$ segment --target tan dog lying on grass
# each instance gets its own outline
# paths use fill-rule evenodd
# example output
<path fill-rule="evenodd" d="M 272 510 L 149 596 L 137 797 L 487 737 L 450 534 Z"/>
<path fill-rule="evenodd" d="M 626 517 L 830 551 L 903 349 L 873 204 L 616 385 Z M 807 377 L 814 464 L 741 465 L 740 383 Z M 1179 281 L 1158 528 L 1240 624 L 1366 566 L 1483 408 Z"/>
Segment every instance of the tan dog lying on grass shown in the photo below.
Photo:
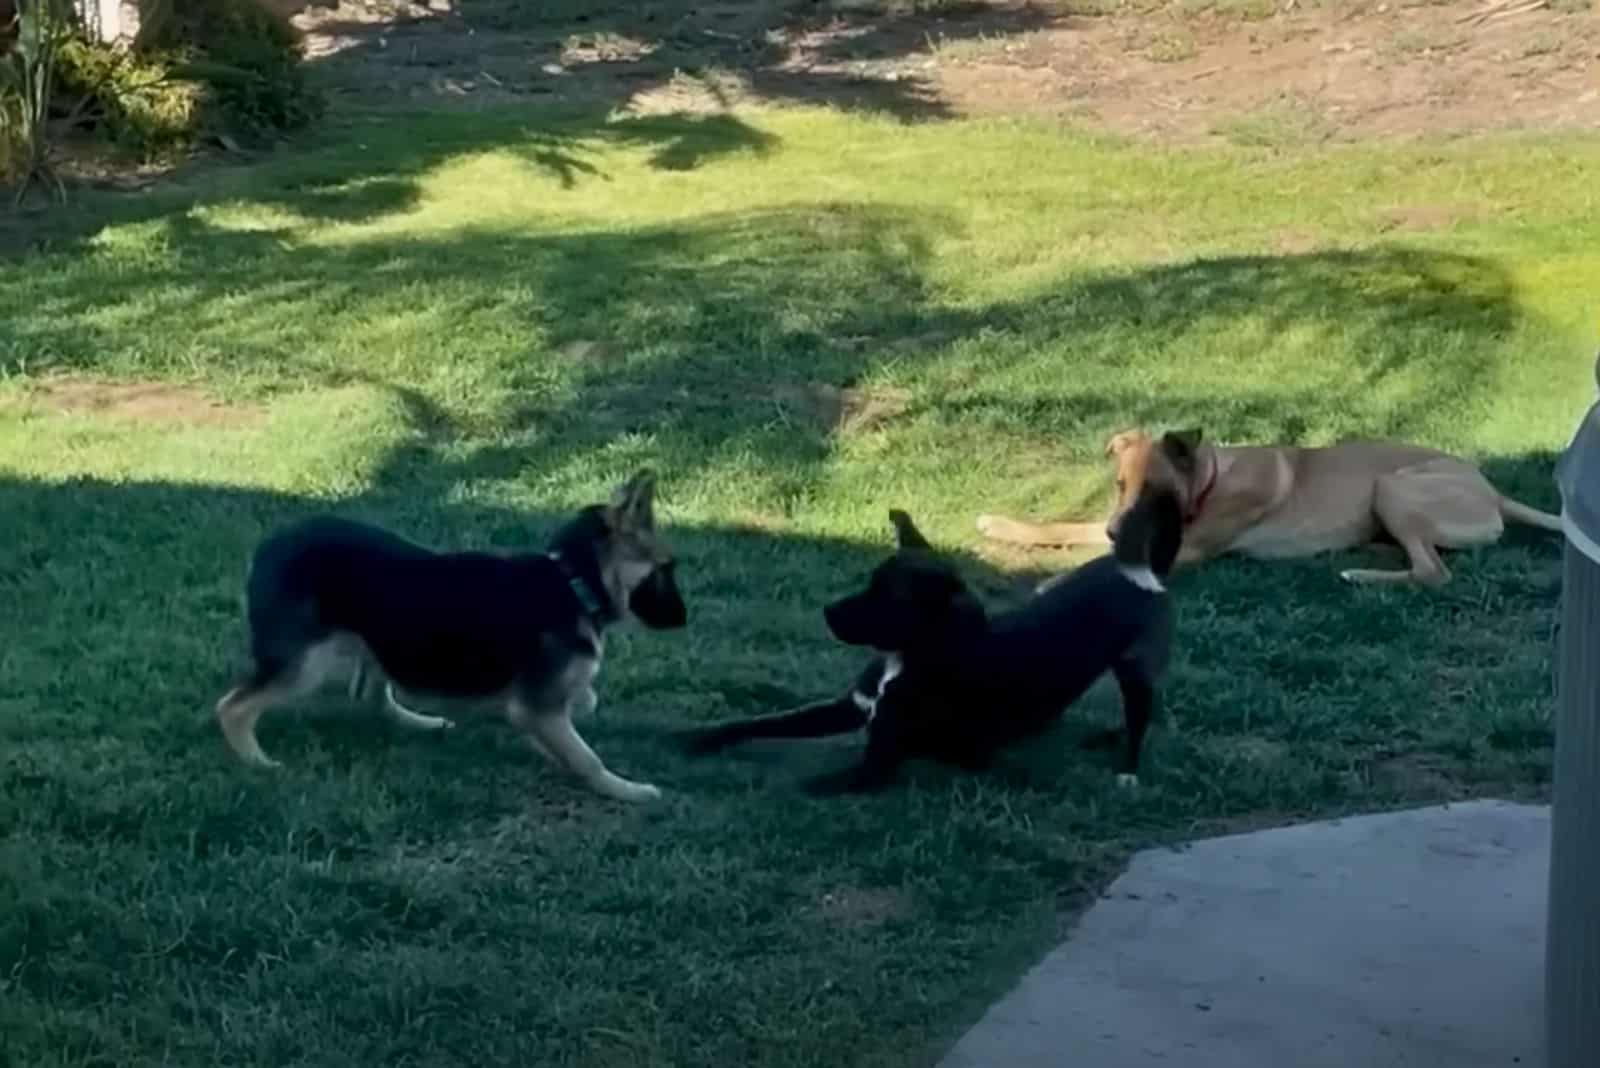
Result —
<path fill-rule="evenodd" d="M 1475 465 L 1431 448 L 1383 441 L 1351 441 L 1324 447 L 1270 446 L 1223 446 L 1203 443 L 1200 429 L 1165 433 L 1158 439 L 1138 428 L 1113 435 L 1105 452 L 1116 463 L 1117 504 L 1108 523 L 1029 522 L 992 514 L 978 517 L 978 530 L 991 539 L 1026 546 L 1102 546 L 1108 544 L 1128 506 L 1148 481 L 1174 487 L 1188 504 L 1179 567 L 1234 552 L 1261 559 L 1304 557 L 1390 539 L 1406 552 L 1410 566 L 1403 570 L 1350 569 L 1341 573 L 1347 581 L 1366 583 L 1414 582 L 1442 586 L 1451 576 L 1438 551 L 1496 543 L 1507 519 L 1548 530 L 1560 530 L 1560 517 L 1525 506 L 1500 494 Z"/>

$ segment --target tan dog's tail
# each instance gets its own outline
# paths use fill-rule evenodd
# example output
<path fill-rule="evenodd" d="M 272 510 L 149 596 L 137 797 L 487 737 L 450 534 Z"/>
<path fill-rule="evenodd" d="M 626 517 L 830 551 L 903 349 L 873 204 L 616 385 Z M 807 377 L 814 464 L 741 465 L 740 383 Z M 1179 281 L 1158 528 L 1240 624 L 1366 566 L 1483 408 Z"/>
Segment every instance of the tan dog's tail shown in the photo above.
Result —
<path fill-rule="evenodd" d="M 1561 521 L 1559 516 L 1529 507 L 1507 497 L 1500 496 L 1500 509 L 1502 516 L 1506 519 L 1552 531 L 1561 531 Z"/>

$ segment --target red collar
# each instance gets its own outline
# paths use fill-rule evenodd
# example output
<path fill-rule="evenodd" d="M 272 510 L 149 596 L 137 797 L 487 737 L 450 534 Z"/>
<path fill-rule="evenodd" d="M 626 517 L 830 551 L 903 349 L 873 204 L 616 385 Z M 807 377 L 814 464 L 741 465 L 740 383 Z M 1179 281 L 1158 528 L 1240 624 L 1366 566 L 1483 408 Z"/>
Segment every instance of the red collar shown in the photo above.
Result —
<path fill-rule="evenodd" d="M 1213 456 L 1209 477 L 1200 492 L 1193 497 L 1184 520 L 1186 526 L 1192 524 L 1199 516 L 1216 482 L 1218 473 L 1218 465 L 1215 457 Z"/>

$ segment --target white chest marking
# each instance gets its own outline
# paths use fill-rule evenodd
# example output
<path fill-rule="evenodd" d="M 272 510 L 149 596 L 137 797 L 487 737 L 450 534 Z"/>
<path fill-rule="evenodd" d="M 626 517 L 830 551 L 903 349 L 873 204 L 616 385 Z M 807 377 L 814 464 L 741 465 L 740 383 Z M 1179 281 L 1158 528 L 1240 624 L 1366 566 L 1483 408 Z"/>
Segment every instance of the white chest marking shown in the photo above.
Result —
<path fill-rule="evenodd" d="M 1124 577 L 1140 588 L 1153 593 L 1165 593 L 1165 588 L 1149 567 L 1122 567 L 1121 571 Z"/>
<path fill-rule="evenodd" d="M 899 655 L 892 654 L 886 657 L 884 669 L 877 686 L 876 693 L 869 696 L 859 691 L 852 692 L 851 699 L 856 706 L 867 714 L 868 724 L 875 718 L 877 706 L 890 682 L 902 673 L 903 665 Z"/>

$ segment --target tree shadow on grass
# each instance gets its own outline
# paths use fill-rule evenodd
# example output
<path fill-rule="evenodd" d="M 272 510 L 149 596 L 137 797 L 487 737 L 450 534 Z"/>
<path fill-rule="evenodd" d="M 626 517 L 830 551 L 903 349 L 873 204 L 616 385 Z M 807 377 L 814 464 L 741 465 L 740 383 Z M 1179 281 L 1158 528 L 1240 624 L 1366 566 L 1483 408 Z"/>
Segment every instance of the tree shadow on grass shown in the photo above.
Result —
<path fill-rule="evenodd" d="M 202 207 L 239 201 L 278 209 L 314 223 L 359 224 L 411 210 L 420 202 L 423 177 L 446 162 L 481 153 L 507 151 L 555 178 L 566 191 L 586 180 L 607 180 L 595 158 L 608 147 L 623 146 L 648 149 L 648 165 L 660 170 L 689 171 L 718 158 L 742 153 L 765 154 L 778 144 L 776 137 L 732 114 L 593 116 L 570 107 L 532 113 L 502 109 L 468 123 L 451 116 L 415 116 L 409 119 L 358 120 L 308 138 L 301 153 L 265 162 L 262 168 L 207 167 L 136 194 L 93 193 L 74 196 L 68 208 L 43 202 L 0 216 L 0 262 L 37 253 L 80 254 L 106 229 L 176 216 Z"/>
<path fill-rule="evenodd" d="M 946 303 L 934 275 L 933 247 L 960 230 L 951 217 L 839 201 L 618 230 L 574 229 L 535 235 L 476 230 L 339 243 L 301 243 L 287 230 L 233 229 L 187 214 L 161 220 L 167 257 L 134 273 L 114 263 L 87 278 L 39 272 L 0 300 L 30 372 L 150 377 L 193 376 L 251 390 L 368 380 L 433 405 L 414 448 L 393 455 L 394 476 L 460 479 L 507 471 L 532 454 L 553 479 L 601 451 L 621 447 L 686 476 L 736 462 L 784 498 L 803 501 L 843 434 L 936 422 L 1051 438 L 1065 456 L 1096 454 L 1108 433 L 1132 423 L 1202 425 L 1213 440 L 1315 442 L 1339 431 L 1449 442 L 1462 413 L 1486 403 L 1506 342 L 1523 324 L 1510 283 L 1498 266 L 1482 258 L 1404 248 L 1189 261 L 1068 278 L 1046 292 L 975 305 Z M 1214 348 L 1246 327 L 1260 345 L 1241 350 L 1233 369 L 1219 371 Z M 886 374 L 906 385 L 884 393 L 875 383 Z M 1335 344 L 1338 362 L 1317 356 Z M 1006 503 L 974 502 L 975 513 Z"/>
<path fill-rule="evenodd" d="M 1072 429 L 1081 449 L 1099 451 L 1106 430 L 1142 423 L 1204 427 L 1211 440 L 1311 443 L 1353 422 L 1367 435 L 1406 437 L 1442 429 L 1441 408 L 1469 411 L 1491 385 L 1503 342 L 1524 322 L 1509 278 L 1497 264 L 1479 257 L 1396 246 L 1278 256 L 1220 256 L 1110 272 L 1069 282 L 1043 297 L 993 306 L 979 316 L 986 329 L 1060 344 L 1071 354 L 1060 381 L 1042 383 L 1020 402 L 1009 371 L 1028 362 L 1028 348 L 1014 345 L 986 364 L 985 380 L 962 385 L 941 401 L 974 418 L 1015 418 L 1020 403 L 1027 418 Z M 1185 373 L 1187 354 L 1241 324 L 1249 324 L 1258 344 L 1237 350 L 1234 367 L 1206 380 Z M 1342 349 L 1340 363 L 1317 358 L 1317 350 L 1333 341 Z M 1129 383 L 1107 390 L 1106 380 Z"/>
<path fill-rule="evenodd" d="M 689 3 L 528 5 L 486 0 L 395 22 L 324 18 L 315 32 L 323 47 L 307 63 L 353 111 L 334 114 L 300 140 L 303 145 L 331 145 L 322 159 L 282 158 L 269 165 L 285 177 L 284 187 L 273 191 L 258 172 L 209 160 L 133 194 L 80 196 L 64 209 L 42 198 L 25 211 L 0 216 L 0 257 L 87 241 L 106 226 L 241 195 L 323 222 L 364 222 L 414 205 L 420 176 L 459 154 L 512 148 L 567 187 L 605 176 L 592 157 L 597 146 L 626 145 L 648 148 L 651 167 L 683 172 L 730 154 L 769 152 L 777 140 L 736 113 L 736 104 L 749 101 L 814 103 L 916 120 L 947 118 L 950 112 L 922 71 L 865 71 L 860 61 L 898 60 L 933 51 L 936 41 L 1021 34 L 1061 21 L 1044 7 L 950 9 L 936 14 L 821 10 L 808 0 L 710 6 Z M 466 100 L 473 111 L 372 119 L 373 109 L 433 107 Z M 651 93 L 663 98 L 647 107 L 634 106 Z"/>

